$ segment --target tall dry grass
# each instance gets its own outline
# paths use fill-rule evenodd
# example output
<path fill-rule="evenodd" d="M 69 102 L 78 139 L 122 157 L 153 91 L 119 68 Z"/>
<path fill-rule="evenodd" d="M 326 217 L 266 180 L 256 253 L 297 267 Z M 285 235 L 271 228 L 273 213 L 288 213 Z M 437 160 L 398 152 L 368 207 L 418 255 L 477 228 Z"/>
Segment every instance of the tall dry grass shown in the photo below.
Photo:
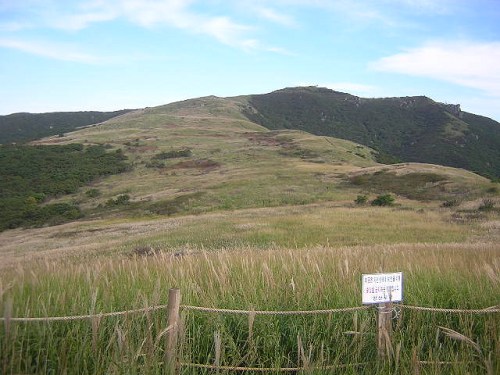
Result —
<path fill-rule="evenodd" d="M 403 271 L 405 279 L 404 302 L 412 305 L 472 309 L 497 305 L 500 300 L 500 261 L 498 245 L 491 244 L 421 244 L 368 246 L 333 248 L 250 250 L 240 249 L 211 252 L 199 251 L 176 256 L 162 252 L 152 256 L 104 258 L 77 264 L 65 260 L 37 262 L 26 268 L 20 267 L 0 282 L 1 309 L 10 316 L 60 316 L 125 310 L 166 303 L 169 287 L 179 287 L 182 292 L 182 304 L 248 310 L 292 310 L 325 309 L 360 305 L 361 273 Z M 342 368 L 340 373 L 409 373 L 414 370 L 415 355 L 419 362 L 422 373 L 485 373 L 485 359 L 491 358 L 491 369 L 498 371 L 500 315 L 448 314 L 402 310 L 394 321 L 393 360 L 386 364 L 377 364 L 375 309 L 365 311 L 311 316 L 226 315 L 194 311 L 182 311 L 183 331 L 181 339 L 182 361 L 209 364 L 216 362 L 229 366 L 276 367 L 316 366 L 368 362 L 374 364 Z M 166 322 L 166 310 L 159 310 L 141 314 L 68 322 L 12 322 L 0 332 L 2 373 L 162 373 Z M 475 347 L 464 341 L 451 339 L 441 327 L 455 331 L 475 342 Z M 202 373 L 206 370 L 183 367 L 183 373 Z"/>

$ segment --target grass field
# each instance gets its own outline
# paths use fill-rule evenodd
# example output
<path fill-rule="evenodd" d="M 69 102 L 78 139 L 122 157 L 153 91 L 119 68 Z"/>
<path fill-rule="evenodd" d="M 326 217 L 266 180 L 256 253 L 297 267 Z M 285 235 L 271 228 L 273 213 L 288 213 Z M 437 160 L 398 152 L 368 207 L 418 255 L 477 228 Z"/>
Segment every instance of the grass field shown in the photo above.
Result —
<path fill-rule="evenodd" d="M 6 316 L 62 316 L 127 310 L 166 303 L 169 287 L 179 287 L 182 292 L 183 304 L 246 310 L 309 310 L 360 306 L 360 282 L 362 273 L 403 271 L 405 279 L 404 304 L 434 307 L 469 309 L 483 308 L 497 305 L 500 299 L 500 249 L 498 243 L 498 221 L 455 223 L 447 209 L 414 210 L 410 209 L 310 205 L 304 206 L 244 210 L 139 222 L 129 221 L 73 223 L 58 227 L 2 233 L 2 274 L 0 278 L 1 308 Z M 275 367 L 319 366 L 352 363 L 372 363 L 343 369 L 340 373 L 411 373 L 415 363 L 414 353 L 418 353 L 422 373 L 485 373 L 486 369 L 498 371 L 500 317 L 498 313 L 485 315 L 435 313 L 404 310 L 394 324 L 394 356 L 390 364 L 377 364 L 375 309 L 360 312 L 311 316 L 283 316 L 221 315 L 192 311 L 183 311 L 182 361 L 213 365 L 215 358 L 214 336 L 221 342 L 220 364 L 230 366 Z M 161 310 L 144 314 L 65 322 L 12 322 L 8 330 L 2 325 L 2 373 L 66 373 L 70 374 L 117 373 L 163 373 L 166 311 Z M 440 327 L 449 328 L 472 340 L 453 340 Z M 182 367 L 183 373 L 205 373 L 202 369 Z M 431 364 L 438 361 L 451 364 Z"/>
<path fill-rule="evenodd" d="M 101 258 L 77 263 L 67 259 L 33 262 L 28 270 L 18 267 L 13 277 L 1 282 L 2 308 L 11 316 L 61 316 L 126 310 L 166 303 L 169 287 L 180 287 L 185 305 L 251 310 L 313 310 L 360 305 L 360 281 L 362 273 L 402 271 L 405 279 L 404 300 L 406 304 L 422 306 L 471 309 L 495 306 L 500 298 L 500 264 L 498 244 L 423 244 L 360 246 L 335 248 L 320 246 L 304 249 L 292 249 L 203 251 L 177 256 L 166 253 L 147 256 Z M 221 364 L 231 366 L 272 367 L 296 367 L 308 362 L 311 366 L 373 362 L 371 365 L 346 369 L 340 373 L 411 373 L 413 364 L 412 353 L 416 352 L 420 361 L 454 362 L 444 369 L 439 364 L 421 365 L 423 373 L 485 373 L 487 367 L 498 372 L 500 315 L 496 314 L 447 314 L 403 310 L 394 323 L 394 356 L 391 364 L 376 365 L 375 324 L 376 311 L 372 309 L 360 312 L 306 316 L 278 316 L 227 315 L 188 311 L 183 312 L 182 361 L 206 364 L 214 362 L 214 335 L 221 339 Z M 103 373 L 162 373 L 164 346 L 162 332 L 166 326 L 166 311 L 161 310 L 144 314 L 65 322 L 12 322 L 8 330 L 2 326 L 2 373 L 71 373 L 80 374 Z M 472 341 L 451 339 L 440 326 L 460 333 Z M 201 373 L 199 369 L 184 367 L 182 373 Z M 303 345 L 305 356 L 297 359 L 298 345 Z"/>

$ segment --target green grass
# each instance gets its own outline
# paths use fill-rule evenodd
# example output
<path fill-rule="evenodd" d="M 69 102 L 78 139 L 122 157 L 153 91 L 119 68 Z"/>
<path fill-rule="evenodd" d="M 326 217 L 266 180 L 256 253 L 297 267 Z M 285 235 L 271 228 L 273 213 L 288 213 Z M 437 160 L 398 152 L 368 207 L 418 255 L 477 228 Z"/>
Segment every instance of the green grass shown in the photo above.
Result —
<path fill-rule="evenodd" d="M 494 245 L 415 245 L 342 248 L 317 247 L 302 250 L 236 251 L 197 253 L 178 257 L 162 256 L 98 260 L 77 264 L 58 261 L 32 265 L 30 272 L 17 272 L 9 284 L 2 280 L 2 308 L 9 299 L 13 301 L 12 316 L 45 316 L 115 311 L 165 303 L 169 287 L 180 287 L 184 304 L 224 308 L 270 310 L 323 309 L 360 305 L 360 274 L 382 271 L 403 271 L 405 279 L 405 303 L 424 306 L 466 308 L 481 308 L 495 305 L 500 297 L 498 247 Z M 409 373 L 412 367 L 411 354 L 416 349 L 420 360 L 466 362 L 471 363 L 454 365 L 458 372 L 483 373 L 484 360 L 466 343 L 450 339 L 437 327 L 442 326 L 459 332 L 477 342 L 485 356 L 491 355 L 493 368 L 498 370 L 500 343 L 498 339 L 499 315 L 449 314 L 405 311 L 394 322 L 394 346 L 397 352 L 391 365 L 376 365 L 375 309 L 362 312 L 312 316 L 256 316 L 249 328 L 249 317 L 183 311 L 182 360 L 186 362 L 214 363 L 214 332 L 219 333 L 222 341 L 222 364 L 264 367 L 294 367 L 303 363 L 297 360 L 298 335 L 312 365 L 370 362 L 375 364 L 341 372 L 366 374 Z M 160 333 L 166 326 L 166 311 L 157 311 L 144 315 L 104 318 L 92 321 L 37 323 L 12 323 L 8 335 L 3 326 L 1 359 L 4 373 L 34 372 L 51 373 L 162 373 L 164 342 Z M 437 374 L 443 369 L 423 364 L 424 373 Z M 185 367 L 182 373 L 201 373 Z"/>

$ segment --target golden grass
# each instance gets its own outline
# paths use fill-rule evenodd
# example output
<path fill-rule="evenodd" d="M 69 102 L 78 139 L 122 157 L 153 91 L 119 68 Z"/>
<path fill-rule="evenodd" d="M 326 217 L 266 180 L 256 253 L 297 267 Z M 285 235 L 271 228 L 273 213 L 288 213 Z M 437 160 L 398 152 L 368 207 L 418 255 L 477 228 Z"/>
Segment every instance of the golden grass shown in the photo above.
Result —
<path fill-rule="evenodd" d="M 127 310 L 166 303 L 169 287 L 179 287 L 182 292 L 182 304 L 248 310 L 311 310 L 361 305 L 360 283 L 362 273 L 402 271 L 404 276 L 404 300 L 406 304 L 434 307 L 476 309 L 496 305 L 500 296 L 500 245 L 491 243 L 385 244 L 365 246 L 314 246 L 303 248 L 227 248 L 216 251 L 192 250 L 177 254 L 161 252 L 148 256 L 129 256 L 123 253 L 105 257 L 50 257 L 19 264 L 15 269 L 5 270 L 0 277 L 0 307 L 12 317 L 29 316 L 59 316 Z M 298 317 L 237 316 L 183 312 L 184 327 L 181 339 L 183 362 L 212 363 L 217 358 L 222 365 L 246 365 L 254 367 L 296 367 L 297 341 L 304 349 L 298 356 L 314 365 L 376 361 L 374 312 Z M 4 361 L 6 370 L 27 371 L 26 363 L 31 364 L 33 355 L 48 359 L 36 362 L 35 371 L 63 371 L 76 374 L 75 367 L 88 373 L 119 373 L 128 368 L 138 373 L 158 373 L 162 359 L 161 339 L 166 326 L 164 311 L 141 315 L 114 319 L 106 318 L 91 321 L 39 324 L 35 323 L 15 324 L 10 342 L 0 356 Z M 495 372 L 499 364 L 493 359 L 500 349 L 498 338 L 498 316 L 437 314 L 405 311 L 402 317 L 395 321 L 394 345 L 397 349 L 397 368 L 405 374 L 412 368 L 411 353 L 418 352 L 418 359 L 429 362 L 444 361 L 454 364 L 454 370 L 480 374 L 482 363 Z M 448 334 L 456 331 L 481 348 L 481 358 L 477 358 L 477 350 L 471 350 L 468 342 L 458 348 L 452 340 L 443 341 L 442 333 Z M 391 370 L 379 366 L 359 372 L 363 374 L 384 374 Z M 245 231 L 257 224 L 241 221 L 238 227 Z M 436 369 L 426 368 L 431 375 L 444 370 L 437 365 Z M 357 332 L 348 336 L 343 332 Z M 220 345 L 214 347 L 214 338 Z"/>
<path fill-rule="evenodd" d="M 241 247 L 258 249 L 279 248 L 305 248 L 318 245 L 336 247 L 343 246 L 412 243 L 443 243 L 452 242 L 471 243 L 492 242 L 498 240 L 498 229 L 495 221 L 478 223 L 456 224 L 451 221 L 450 211 L 430 207 L 423 210 L 392 208 L 355 207 L 349 202 L 337 204 L 317 204 L 220 212 L 193 216 L 139 220 L 126 219 L 83 221 L 52 227 L 25 230 L 17 229 L 0 233 L 0 263 L 2 268 L 10 267 L 36 259 L 67 257 L 73 258 L 104 257 L 120 254 L 130 254 L 137 248 L 148 246 L 159 252 L 178 252 L 188 249 L 195 250 L 208 249 L 216 250 Z"/>

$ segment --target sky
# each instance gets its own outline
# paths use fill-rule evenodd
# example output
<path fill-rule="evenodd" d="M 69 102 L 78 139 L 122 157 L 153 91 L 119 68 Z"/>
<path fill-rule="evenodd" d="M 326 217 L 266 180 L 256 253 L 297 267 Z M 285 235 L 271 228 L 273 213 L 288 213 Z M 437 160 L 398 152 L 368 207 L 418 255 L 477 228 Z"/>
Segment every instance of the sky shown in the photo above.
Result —
<path fill-rule="evenodd" d="M 263 93 L 292 86 L 321 86 L 367 98 L 424 95 L 440 102 L 460 104 L 463 110 L 500 120 L 500 0 L 158 0 L 0 0 L 0 116 L 17 112 L 41 112 L 94 110 L 105 111 L 156 106 L 191 98 L 212 95 L 224 97 Z"/>

